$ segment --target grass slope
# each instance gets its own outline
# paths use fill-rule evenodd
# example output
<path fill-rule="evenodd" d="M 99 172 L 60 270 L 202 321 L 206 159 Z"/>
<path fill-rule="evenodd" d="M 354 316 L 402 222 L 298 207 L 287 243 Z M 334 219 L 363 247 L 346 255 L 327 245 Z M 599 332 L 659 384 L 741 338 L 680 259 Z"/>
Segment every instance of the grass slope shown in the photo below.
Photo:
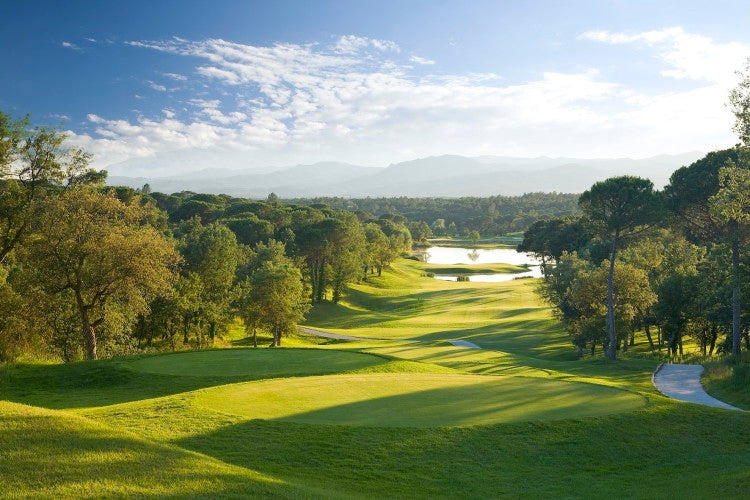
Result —
<path fill-rule="evenodd" d="M 233 466 L 216 459 L 169 444 L 159 444 L 87 419 L 65 413 L 0 401 L 0 498 L 83 498 L 121 496 L 176 496 L 207 497 L 241 495 L 268 496 L 292 496 L 300 492 L 281 481 L 244 467 Z"/>
<path fill-rule="evenodd" d="M 465 339 L 484 347 L 533 356 L 568 360 L 574 357 L 567 335 L 552 316 L 550 309 L 540 302 L 535 292 L 536 280 L 518 280 L 500 283 L 448 282 L 420 276 L 421 263 L 403 259 L 394 264 L 393 269 L 380 278 L 372 278 L 367 282 L 355 285 L 339 304 L 322 304 L 313 308 L 304 325 L 334 332 L 374 338 L 403 339 L 413 338 L 425 341 L 442 341 L 452 339 Z"/>
<path fill-rule="evenodd" d="M 707 392 L 713 396 L 721 400 L 743 409 L 750 410 L 750 357 L 746 352 L 740 360 L 736 360 L 730 357 L 704 364 L 705 370 L 702 376 L 702 382 Z"/>

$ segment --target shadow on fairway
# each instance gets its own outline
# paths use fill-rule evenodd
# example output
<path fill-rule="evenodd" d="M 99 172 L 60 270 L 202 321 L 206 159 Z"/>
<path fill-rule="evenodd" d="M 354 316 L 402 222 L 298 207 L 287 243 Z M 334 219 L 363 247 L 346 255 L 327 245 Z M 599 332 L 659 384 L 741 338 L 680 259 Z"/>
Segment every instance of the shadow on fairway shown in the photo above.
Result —
<path fill-rule="evenodd" d="M 282 348 L 278 349 L 231 349 L 186 351 L 152 356 L 54 365 L 17 365 L 0 373 L 0 399 L 55 409 L 97 407 L 175 394 L 229 383 L 279 377 L 289 377 L 328 374 L 385 364 L 388 360 L 377 355 L 335 350 Z"/>

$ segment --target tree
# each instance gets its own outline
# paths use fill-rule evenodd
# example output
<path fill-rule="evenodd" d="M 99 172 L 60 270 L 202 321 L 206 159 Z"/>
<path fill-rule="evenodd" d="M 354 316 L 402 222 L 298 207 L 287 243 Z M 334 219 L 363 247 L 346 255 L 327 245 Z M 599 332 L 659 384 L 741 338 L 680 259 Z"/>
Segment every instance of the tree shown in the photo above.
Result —
<path fill-rule="evenodd" d="M 97 359 L 97 329 L 104 325 L 111 329 L 124 329 L 141 313 L 147 311 L 150 300 L 169 291 L 178 256 L 173 245 L 151 226 L 142 224 L 151 210 L 137 202 L 126 204 L 110 194 L 103 194 L 92 188 L 84 187 L 68 190 L 60 197 L 48 199 L 40 211 L 36 236 L 29 246 L 29 265 L 40 287 L 48 294 L 63 294 L 71 300 L 78 314 L 88 359 Z"/>
<path fill-rule="evenodd" d="M 209 339 L 213 341 L 219 330 L 225 328 L 230 319 L 233 286 L 239 265 L 240 253 L 235 234 L 223 224 L 215 223 L 204 226 L 197 222 L 186 235 L 180 247 L 185 258 L 185 270 L 196 274 L 200 279 L 202 285 L 201 292 L 201 319 L 207 324 Z M 202 337 L 197 344 L 202 345 Z"/>
<path fill-rule="evenodd" d="M 727 160 L 726 165 L 719 170 L 719 189 L 709 200 L 709 207 L 712 213 L 728 227 L 732 256 L 732 352 L 735 356 L 739 356 L 741 348 L 740 248 L 742 243 L 747 240 L 750 230 L 750 151 L 746 148 L 738 148 L 738 162 L 745 168 L 741 168 L 731 159 Z"/>
<path fill-rule="evenodd" d="M 656 301 L 656 294 L 650 289 L 646 273 L 642 270 L 622 262 L 616 269 L 614 276 L 610 276 L 611 266 L 604 260 L 599 267 L 580 273 L 570 289 L 570 302 L 580 316 L 573 322 L 592 344 L 602 340 L 605 345 L 605 353 L 618 348 L 618 339 L 609 337 L 604 338 L 591 329 L 591 325 L 600 325 L 610 320 L 623 327 L 630 325 L 639 312 L 646 309 Z M 628 333 L 623 336 L 623 349 L 627 350 Z M 611 305 L 614 314 L 609 313 Z M 616 292 L 610 295 L 612 288 Z"/>
<path fill-rule="evenodd" d="M 615 263 L 620 245 L 649 225 L 655 223 L 659 218 L 660 198 L 653 190 L 653 184 L 649 180 L 631 176 L 620 176 L 598 182 L 580 196 L 579 203 L 594 232 L 610 244 L 607 295 L 607 326 L 608 346 L 606 352 L 607 358 L 616 359 L 616 344 L 614 290 Z"/>
<path fill-rule="evenodd" d="M 660 285 L 658 291 L 658 302 L 653 306 L 657 319 L 661 322 L 664 333 L 668 337 L 667 349 L 672 355 L 676 355 L 678 349 L 682 355 L 682 334 L 686 331 L 688 323 L 696 315 L 694 300 L 697 294 L 696 284 L 697 280 L 695 274 L 673 274 L 665 279 Z"/>
<path fill-rule="evenodd" d="M 257 324 L 266 327 L 273 335 L 272 346 L 280 346 L 283 334 L 292 332 L 303 318 L 310 306 L 305 299 L 305 292 L 300 271 L 286 258 L 280 262 L 264 262 L 259 269 L 255 270 L 251 276 L 249 286 L 250 290 L 248 296 L 252 308 L 245 313 L 250 315 L 252 324 Z"/>
<path fill-rule="evenodd" d="M 446 228 L 445 219 L 443 218 L 439 218 L 435 220 L 434 221 L 431 226 L 432 231 L 437 235 L 441 236 L 445 234 Z"/>
<path fill-rule="evenodd" d="M 729 102 L 730 108 L 735 118 L 735 123 L 733 129 L 745 146 L 750 146 L 750 58 L 747 58 L 744 69 L 738 72 L 740 80 L 735 88 L 730 91 L 729 98 Z"/>
<path fill-rule="evenodd" d="M 479 232 L 475 230 L 472 230 L 467 233 L 467 237 L 471 240 L 473 244 L 475 244 L 479 241 L 480 237 L 481 237 Z"/>
<path fill-rule="evenodd" d="M 702 244 L 719 244 L 728 246 L 732 252 L 731 266 L 733 277 L 733 291 L 731 299 L 733 349 L 739 349 L 741 345 L 733 340 L 741 337 L 741 297 L 739 284 L 741 248 L 750 235 L 748 225 L 743 213 L 747 208 L 747 195 L 743 180 L 747 175 L 743 170 L 750 169 L 746 148 L 737 147 L 730 149 L 708 153 L 705 157 L 674 172 L 666 189 L 667 205 L 674 215 L 677 222 L 690 240 Z"/>
<path fill-rule="evenodd" d="M 28 234 L 30 225 L 35 217 L 34 211 L 37 204 L 49 191 L 56 192 L 62 187 L 90 183 L 100 183 L 107 174 L 88 170 L 88 164 L 92 156 L 81 149 L 65 147 L 66 135 L 50 128 L 37 128 L 27 132 L 28 117 L 14 122 L 8 115 L 0 112 L 0 264 L 21 241 Z"/>
<path fill-rule="evenodd" d="M 362 263 L 366 261 L 366 242 L 364 232 L 360 223 L 354 216 L 348 215 L 339 219 L 339 227 L 330 242 L 330 280 L 332 291 L 332 301 L 337 304 L 348 284 L 361 278 Z"/>

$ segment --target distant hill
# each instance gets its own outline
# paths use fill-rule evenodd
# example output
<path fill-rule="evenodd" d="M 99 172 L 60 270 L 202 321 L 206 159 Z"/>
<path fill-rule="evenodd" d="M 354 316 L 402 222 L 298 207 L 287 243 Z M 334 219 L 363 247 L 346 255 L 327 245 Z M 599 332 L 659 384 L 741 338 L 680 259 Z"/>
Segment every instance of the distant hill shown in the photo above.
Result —
<path fill-rule="evenodd" d="M 108 182 L 113 185 L 140 187 L 147 182 L 155 190 L 165 192 L 192 191 L 255 198 L 264 197 L 272 191 L 284 198 L 328 196 L 361 197 L 370 196 L 454 197 L 465 196 L 518 195 L 528 192 L 581 192 L 597 181 L 615 175 L 630 174 L 650 178 L 659 189 L 666 184 L 673 171 L 700 158 L 704 154 L 697 152 L 674 155 L 663 155 L 642 159 L 627 159 L 519 158 L 495 156 L 468 157 L 451 155 L 424 158 L 393 164 L 387 167 L 367 167 L 335 162 L 321 162 L 313 164 L 279 168 L 246 169 L 206 168 L 181 175 L 154 177 L 111 176 Z"/>

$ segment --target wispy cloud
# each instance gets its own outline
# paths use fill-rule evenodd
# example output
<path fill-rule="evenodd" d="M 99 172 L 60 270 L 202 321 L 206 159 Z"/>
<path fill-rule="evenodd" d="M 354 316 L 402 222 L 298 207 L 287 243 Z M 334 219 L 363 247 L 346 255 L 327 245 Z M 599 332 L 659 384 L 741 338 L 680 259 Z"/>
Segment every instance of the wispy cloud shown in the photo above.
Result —
<path fill-rule="evenodd" d="M 188 78 L 184 75 L 176 73 L 164 72 L 166 73 L 162 73 L 162 75 L 173 80 L 178 81 L 186 81 L 187 79 Z"/>
<path fill-rule="evenodd" d="M 724 107 L 727 83 L 698 66 L 709 57 L 717 74 L 723 74 L 739 67 L 748 48 L 737 43 L 723 44 L 672 27 L 650 34 L 584 33 L 580 41 L 640 45 L 666 64 L 659 77 L 684 79 L 693 84 L 678 91 L 646 93 L 609 79 L 595 68 L 566 72 L 543 72 L 528 81 L 510 82 L 495 74 L 424 74 L 424 68 L 416 71 L 413 65 L 438 66 L 418 56 L 399 55 L 396 43 L 359 37 L 341 37 L 334 46 L 280 43 L 269 46 L 246 45 L 219 39 L 195 41 L 180 39 L 127 42 L 131 46 L 195 60 L 194 77 L 169 77 L 197 90 L 182 102 L 179 118 L 170 110 L 132 120 L 89 116 L 93 131 L 73 138 L 96 153 L 99 166 L 130 158 L 190 148 L 221 151 L 246 164 L 282 164 L 332 159 L 369 164 L 379 164 L 433 154 L 450 153 L 473 155 L 481 154 L 599 156 L 635 156 L 713 148 L 731 143 L 730 120 Z"/>
<path fill-rule="evenodd" d="M 434 65 L 435 61 L 418 56 L 414 55 L 413 55 L 409 57 L 409 61 L 410 61 L 416 64 L 423 65 Z"/>
<path fill-rule="evenodd" d="M 151 89 L 161 92 L 165 92 L 168 90 L 166 86 L 157 83 L 150 80 L 146 82 Z"/>
<path fill-rule="evenodd" d="M 80 51 L 81 49 L 80 47 L 73 43 L 68 41 L 64 41 L 60 43 L 62 47 L 73 50 Z"/>
<path fill-rule="evenodd" d="M 389 51 L 399 53 L 400 49 L 399 45 L 394 42 L 390 41 L 371 38 L 352 35 L 346 35 L 339 38 L 334 48 L 337 52 L 349 54 L 353 54 L 366 49 L 371 48 L 380 51 Z"/>

